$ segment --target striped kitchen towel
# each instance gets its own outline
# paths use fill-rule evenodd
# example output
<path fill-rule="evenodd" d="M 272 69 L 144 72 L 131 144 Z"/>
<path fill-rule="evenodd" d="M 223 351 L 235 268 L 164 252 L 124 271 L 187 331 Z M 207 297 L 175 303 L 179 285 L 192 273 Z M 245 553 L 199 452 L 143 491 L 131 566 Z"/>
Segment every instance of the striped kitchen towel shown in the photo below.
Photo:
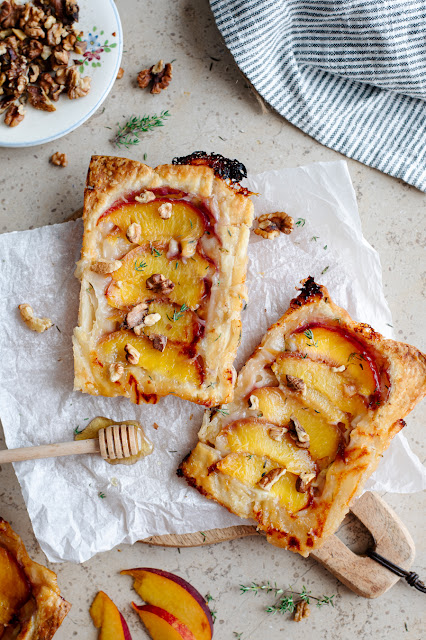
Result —
<path fill-rule="evenodd" d="M 209 0 L 217 25 L 238 65 L 262 97 L 287 120 L 325 145 L 361 162 L 409 183 L 426 192 L 426 1 L 405 0 Z"/>

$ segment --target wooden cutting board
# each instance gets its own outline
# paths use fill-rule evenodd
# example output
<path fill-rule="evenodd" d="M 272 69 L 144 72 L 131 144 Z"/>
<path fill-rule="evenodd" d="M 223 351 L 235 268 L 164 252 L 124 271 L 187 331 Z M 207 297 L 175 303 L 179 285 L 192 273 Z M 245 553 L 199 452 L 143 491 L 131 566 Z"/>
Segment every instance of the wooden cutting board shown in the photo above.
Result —
<path fill-rule="evenodd" d="M 333 535 L 327 539 L 321 547 L 310 554 L 346 586 L 357 594 L 367 598 L 376 598 L 392 587 L 400 578 L 389 571 L 367 556 L 358 555 L 352 552 L 337 536 Z M 356 500 L 350 510 L 368 530 L 374 539 L 376 552 L 408 571 L 415 558 L 414 542 L 405 526 L 396 514 L 377 493 L 367 492 Z M 188 547 L 203 546 L 255 535 L 262 535 L 250 524 L 187 534 L 174 534 L 148 537 L 140 542 L 169 547 Z"/>

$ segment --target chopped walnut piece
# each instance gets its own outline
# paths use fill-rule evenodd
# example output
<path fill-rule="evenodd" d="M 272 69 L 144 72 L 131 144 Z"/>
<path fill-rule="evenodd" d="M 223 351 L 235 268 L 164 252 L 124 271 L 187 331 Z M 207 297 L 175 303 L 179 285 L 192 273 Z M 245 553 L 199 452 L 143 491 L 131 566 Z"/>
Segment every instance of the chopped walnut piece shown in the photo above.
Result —
<path fill-rule="evenodd" d="M 248 402 L 250 410 L 254 410 L 255 411 L 259 410 L 259 399 L 258 397 L 254 395 L 250 395 Z"/>
<path fill-rule="evenodd" d="M 13 127 L 17 126 L 24 119 L 25 115 L 25 110 L 22 104 L 18 105 L 12 104 L 8 109 L 6 113 L 4 121 L 7 126 Z"/>
<path fill-rule="evenodd" d="M 61 41 L 63 33 L 63 28 L 61 23 L 55 23 L 48 29 L 46 38 L 48 43 L 51 47 L 59 45 Z"/>
<path fill-rule="evenodd" d="M 48 318 L 41 318 L 35 317 L 32 307 L 29 304 L 25 303 L 18 306 L 22 318 L 26 325 L 32 330 L 40 333 L 43 332 L 52 326 L 52 321 Z"/>
<path fill-rule="evenodd" d="M 346 367 L 345 365 L 342 365 L 338 367 L 333 367 L 331 368 L 333 372 L 341 372 L 345 371 Z"/>
<path fill-rule="evenodd" d="M 35 86 L 29 86 L 27 89 L 29 103 L 35 108 L 39 110 L 47 111 L 51 112 L 56 110 L 55 106 L 52 103 L 46 94 L 41 87 Z"/>
<path fill-rule="evenodd" d="M 114 260 L 100 259 L 92 264 L 90 268 L 93 271 L 100 274 L 108 274 L 112 273 L 120 268 L 122 264 L 120 260 Z"/>
<path fill-rule="evenodd" d="M 161 319 L 161 315 L 158 313 L 153 313 L 145 316 L 143 320 L 143 324 L 147 326 L 152 326 L 157 323 Z"/>
<path fill-rule="evenodd" d="M 279 236 L 280 232 L 286 234 L 290 234 L 293 229 L 294 223 L 293 218 L 284 212 L 274 212 L 276 213 L 264 214 L 258 218 L 258 227 L 254 232 L 264 238 L 269 239 Z"/>
<path fill-rule="evenodd" d="M 160 60 L 149 69 L 144 69 L 138 74 L 137 81 L 140 88 L 145 89 L 152 81 L 151 92 L 153 94 L 158 94 L 169 85 L 172 79 L 172 64 L 170 63 L 164 64 L 163 60 Z"/>
<path fill-rule="evenodd" d="M 29 69 L 28 79 L 30 83 L 34 83 L 38 79 L 40 72 L 40 67 L 36 64 L 30 64 Z"/>
<path fill-rule="evenodd" d="M 195 254 L 197 246 L 197 241 L 195 240 L 190 241 L 182 240 L 182 246 L 181 253 L 182 257 L 186 258 L 190 258 L 191 257 Z"/>
<path fill-rule="evenodd" d="M 91 79 L 89 76 L 81 77 L 79 70 L 75 68 L 70 68 L 67 76 L 68 86 L 68 97 L 71 99 L 75 99 L 86 96 L 90 92 Z"/>
<path fill-rule="evenodd" d="M 68 163 L 67 157 L 65 153 L 56 152 L 51 156 L 50 161 L 53 165 L 64 167 L 66 167 Z"/>
<path fill-rule="evenodd" d="M 24 26 L 25 33 L 26 35 L 32 38 L 39 38 L 43 39 L 45 37 L 45 33 L 43 29 L 39 26 L 31 26 L 28 24 Z"/>
<path fill-rule="evenodd" d="M 278 442 L 282 442 L 285 434 L 289 431 L 286 427 L 275 425 L 274 425 L 269 428 L 268 433 L 269 437 L 273 440 L 277 441 Z"/>
<path fill-rule="evenodd" d="M 127 239 L 131 242 L 136 244 L 140 242 L 141 236 L 141 228 L 140 224 L 136 223 L 131 223 L 127 229 L 126 234 Z"/>
<path fill-rule="evenodd" d="M 169 294 L 173 290 L 175 285 L 172 281 L 168 279 L 162 274 L 154 274 L 146 280 L 146 285 L 147 289 L 160 293 Z"/>
<path fill-rule="evenodd" d="M 288 428 L 289 434 L 299 448 L 303 448 L 308 449 L 310 446 L 310 439 L 308 434 L 300 423 L 295 417 L 291 417 L 289 421 Z"/>
<path fill-rule="evenodd" d="M 152 342 L 154 349 L 159 350 L 157 351 L 163 352 L 166 346 L 167 342 L 167 337 L 163 335 L 161 335 L 153 334 L 149 336 L 149 340 Z"/>
<path fill-rule="evenodd" d="M 262 477 L 258 483 L 260 487 L 266 491 L 269 491 L 272 487 L 286 472 L 286 470 L 280 467 L 273 469 L 267 473 Z"/>
<path fill-rule="evenodd" d="M 168 219 L 171 217 L 173 209 L 172 204 L 172 203 L 167 202 L 169 203 L 163 203 L 158 209 L 159 214 L 162 219 Z"/>
<path fill-rule="evenodd" d="M 118 80 L 122 78 L 124 74 L 124 69 L 121 67 L 120 67 L 117 74 L 116 79 Z"/>
<path fill-rule="evenodd" d="M 154 193 L 150 191 L 145 191 L 140 194 L 141 195 L 135 196 L 135 200 L 140 203 L 144 204 L 152 201 L 156 199 L 156 197 Z"/>
<path fill-rule="evenodd" d="M 168 252 L 167 253 L 167 257 L 170 258 L 175 256 L 179 254 L 180 250 L 179 247 L 179 243 L 173 238 L 171 238 L 169 242 Z"/>
<path fill-rule="evenodd" d="M 140 354 L 138 350 L 131 345 L 132 344 L 127 343 L 124 348 L 124 350 L 126 354 L 126 359 L 129 363 L 134 365 L 138 364 L 140 356 Z"/>
<path fill-rule="evenodd" d="M 306 389 L 306 385 L 304 381 L 301 379 L 297 377 L 287 374 L 286 377 L 286 384 L 289 389 L 298 392 L 305 393 Z"/>
<path fill-rule="evenodd" d="M 124 372 L 124 368 L 122 364 L 120 363 L 114 363 L 109 365 L 109 375 L 111 382 L 117 382 L 122 376 Z"/>
<path fill-rule="evenodd" d="M 310 483 L 315 479 L 316 475 L 313 473 L 301 472 L 297 478 L 296 483 L 296 490 L 301 493 L 305 493 L 308 491 Z"/>
<path fill-rule="evenodd" d="M 137 326 L 142 324 L 144 319 L 148 312 L 148 303 L 142 302 L 133 307 L 127 314 L 124 321 L 123 326 L 124 328 L 131 329 L 135 328 Z"/>
<path fill-rule="evenodd" d="M 297 603 L 294 615 L 294 620 L 297 622 L 303 621 L 301 620 L 310 616 L 310 608 L 307 602 L 303 600 Z"/>

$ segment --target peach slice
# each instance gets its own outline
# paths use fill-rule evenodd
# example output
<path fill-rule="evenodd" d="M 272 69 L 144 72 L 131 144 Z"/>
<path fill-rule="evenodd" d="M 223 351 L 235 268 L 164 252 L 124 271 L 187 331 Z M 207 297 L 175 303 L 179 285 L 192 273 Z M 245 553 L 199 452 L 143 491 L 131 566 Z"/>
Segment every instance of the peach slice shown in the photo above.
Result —
<path fill-rule="evenodd" d="M 2 630 L 1 625 L 7 625 L 11 619 L 30 597 L 30 588 L 23 572 L 19 567 L 10 553 L 2 547 L 0 547 L 0 636 Z"/>
<path fill-rule="evenodd" d="M 237 420 L 225 426 L 220 432 L 216 440 L 216 447 L 222 452 L 240 452 L 262 456 L 266 456 L 276 463 L 276 466 L 280 466 L 294 473 L 315 471 L 315 464 L 309 452 L 297 446 L 287 433 L 281 442 L 274 440 L 268 435 L 272 424 L 263 420 L 252 418 L 245 419 Z"/>
<path fill-rule="evenodd" d="M 182 349 L 172 343 L 168 342 L 163 352 L 156 350 L 149 339 L 144 336 L 136 336 L 132 331 L 121 330 L 110 334 L 101 339 L 98 344 L 97 355 L 102 364 L 110 364 L 116 362 L 126 364 L 126 360 L 124 348 L 127 343 L 131 344 L 140 354 L 138 366 L 150 372 L 157 372 L 171 379 L 183 381 L 188 381 L 192 384 L 199 385 L 201 381 L 201 371 L 197 361 L 189 359 Z"/>
<path fill-rule="evenodd" d="M 138 613 L 141 619 L 153 640 L 198 640 L 191 631 L 171 613 L 157 606 L 149 605 L 139 606 L 132 602 L 132 606 Z"/>
<path fill-rule="evenodd" d="M 380 387 L 379 375 L 376 367 L 371 357 L 360 342 L 338 327 L 329 328 L 315 324 L 311 324 L 292 334 L 286 341 L 291 350 L 299 351 L 302 355 L 306 355 L 313 360 L 322 361 L 332 366 L 340 367 L 344 365 L 362 395 L 369 396 L 375 393 L 376 389 Z"/>
<path fill-rule="evenodd" d="M 156 297 L 152 290 L 147 289 L 146 280 L 154 274 L 160 273 L 167 279 L 171 280 L 175 286 L 168 296 L 171 301 L 179 305 L 185 305 L 193 310 L 198 306 L 206 291 L 204 278 L 213 274 L 214 270 L 212 263 L 201 256 L 198 252 L 184 262 L 178 259 L 168 259 L 165 251 L 161 252 L 159 256 L 153 255 L 149 246 L 144 245 L 136 248 L 126 254 L 122 260 L 122 266 L 112 274 L 112 280 L 106 291 L 106 296 L 109 304 L 114 307 L 120 308 L 133 305 L 143 300 Z"/>
<path fill-rule="evenodd" d="M 191 344 L 201 331 L 201 326 L 197 316 L 193 311 L 171 303 L 166 301 L 155 300 L 149 304 L 149 314 L 158 313 L 161 315 L 161 319 L 154 325 L 145 327 L 143 333 L 148 336 L 156 334 L 164 335 L 170 340 L 181 343 Z"/>
<path fill-rule="evenodd" d="M 252 454 L 240 453 L 230 453 L 216 464 L 216 469 L 225 474 L 235 478 L 252 486 L 256 485 L 266 473 L 277 467 L 269 458 Z M 288 472 L 272 486 L 269 492 L 273 495 L 277 497 L 279 501 L 289 512 L 294 513 L 306 507 L 310 499 L 309 493 L 301 493 L 296 490 L 297 475 Z"/>
<path fill-rule="evenodd" d="M 275 387 L 264 387 L 255 390 L 252 394 L 259 399 L 259 409 L 264 419 L 279 426 L 286 426 L 292 416 L 296 417 L 309 435 L 310 441 L 309 452 L 314 460 L 321 460 L 323 464 L 328 464 L 333 461 L 336 456 L 341 437 L 339 429 L 334 425 L 329 424 L 324 417 L 296 399 L 285 395 L 283 391 Z"/>
<path fill-rule="evenodd" d="M 133 223 L 139 224 L 141 228 L 141 242 L 166 242 L 172 238 L 190 240 L 199 238 L 203 235 L 208 222 L 202 212 L 188 202 L 165 198 L 159 198 L 154 201 L 144 204 L 135 202 L 115 208 L 109 213 L 107 212 L 100 220 L 98 224 L 111 223 L 119 228 L 121 236 L 125 238 L 128 227 Z M 161 218 L 158 209 L 164 202 L 171 202 L 173 206 L 173 212 L 170 218 L 166 219 Z"/>
<path fill-rule="evenodd" d="M 95 627 L 100 629 L 99 640 L 132 640 L 128 626 L 124 618 L 114 603 L 103 591 L 99 591 L 94 600 L 90 608 L 90 614 Z"/>
<path fill-rule="evenodd" d="M 131 575 L 134 579 L 133 587 L 145 602 L 168 612 L 189 629 L 193 637 L 197 640 L 211 640 L 213 633 L 213 623 L 210 611 L 200 593 L 186 581 L 178 576 L 162 570 L 151 568 L 137 568 L 120 571 L 124 575 Z M 174 638 L 165 635 L 163 639 Z M 159 638 L 163 636 L 155 636 Z"/>
<path fill-rule="evenodd" d="M 294 376 L 304 381 L 308 387 L 324 395 L 336 406 L 343 412 L 348 412 L 354 416 L 366 413 L 366 405 L 358 395 L 348 396 L 348 388 L 351 384 L 351 380 L 344 374 L 347 372 L 335 372 L 329 365 L 305 358 L 297 354 L 287 352 L 279 355 L 273 366 L 273 370 L 281 384 L 286 385 L 286 375 Z"/>

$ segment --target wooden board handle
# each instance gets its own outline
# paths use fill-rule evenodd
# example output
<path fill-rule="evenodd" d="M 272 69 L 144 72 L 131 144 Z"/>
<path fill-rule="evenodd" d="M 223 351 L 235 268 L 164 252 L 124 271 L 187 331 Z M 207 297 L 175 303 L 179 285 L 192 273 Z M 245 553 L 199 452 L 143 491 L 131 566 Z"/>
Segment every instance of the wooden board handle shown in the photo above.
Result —
<path fill-rule="evenodd" d="M 330 536 L 321 547 L 310 554 L 351 590 L 357 594 L 367 598 L 375 598 L 383 594 L 397 582 L 399 578 L 370 558 L 353 553 L 337 536 Z M 350 510 L 364 525 L 374 538 L 376 551 L 404 569 L 409 569 L 414 560 L 415 552 L 414 544 L 406 527 L 395 513 L 377 493 L 366 492 L 354 503 Z M 141 541 L 150 544 L 172 547 L 184 547 L 201 546 L 259 534 L 254 526 L 242 525 L 220 529 L 216 529 L 187 534 L 174 534 L 159 536 L 153 536 Z"/>
<path fill-rule="evenodd" d="M 37 446 L 27 447 L 16 449 L 0 450 L 0 463 L 17 462 L 26 460 L 64 456 L 76 454 L 91 453 L 99 453 L 99 443 L 98 439 L 88 439 L 80 441 L 60 443 Z"/>

